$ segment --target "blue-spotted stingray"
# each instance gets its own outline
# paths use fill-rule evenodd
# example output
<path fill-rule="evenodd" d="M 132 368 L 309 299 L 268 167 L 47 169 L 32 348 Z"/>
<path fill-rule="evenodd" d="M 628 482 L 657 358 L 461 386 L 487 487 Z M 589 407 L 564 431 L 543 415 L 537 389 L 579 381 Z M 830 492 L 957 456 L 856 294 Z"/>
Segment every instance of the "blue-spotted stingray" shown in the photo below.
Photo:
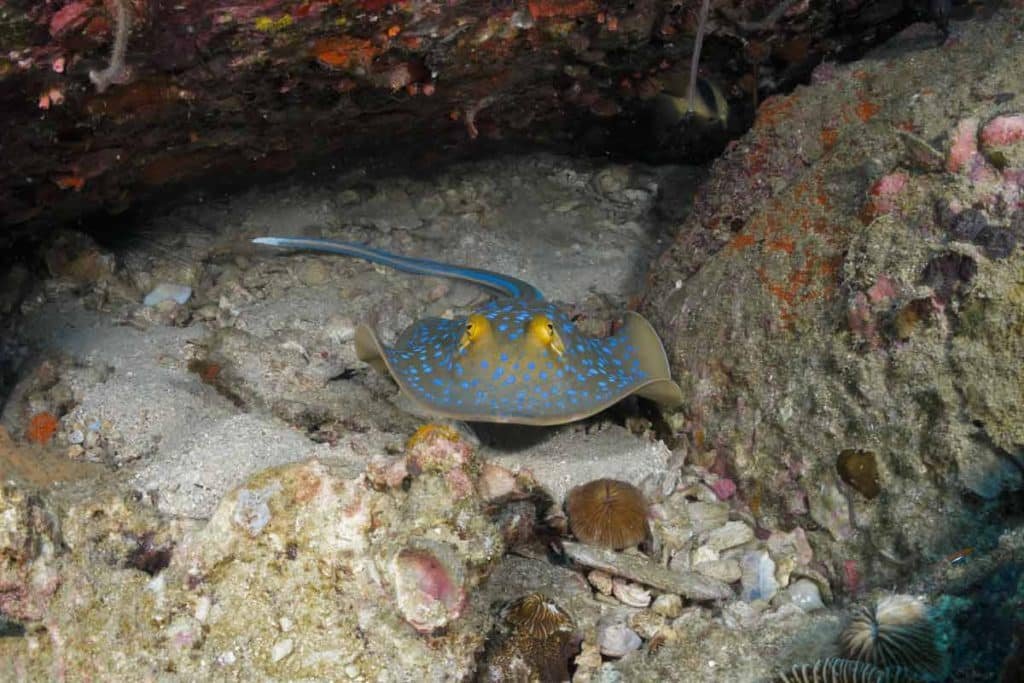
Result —
<path fill-rule="evenodd" d="M 357 357 L 390 376 L 413 401 L 430 414 L 468 421 L 544 425 L 562 424 L 588 417 L 635 393 L 669 407 L 682 403 L 682 391 L 673 380 L 662 344 L 651 326 L 641 315 L 627 311 L 623 327 L 607 338 L 594 338 L 584 334 L 535 287 L 519 279 L 486 270 L 397 255 L 360 244 L 319 239 L 263 237 L 252 241 L 262 245 L 333 253 L 355 257 L 413 274 L 444 277 L 476 283 L 501 295 L 468 316 L 452 319 L 430 318 L 417 321 L 403 332 L 392 348 L 382 345 L 373 329 L 360 324 L 355 335 Z"/>

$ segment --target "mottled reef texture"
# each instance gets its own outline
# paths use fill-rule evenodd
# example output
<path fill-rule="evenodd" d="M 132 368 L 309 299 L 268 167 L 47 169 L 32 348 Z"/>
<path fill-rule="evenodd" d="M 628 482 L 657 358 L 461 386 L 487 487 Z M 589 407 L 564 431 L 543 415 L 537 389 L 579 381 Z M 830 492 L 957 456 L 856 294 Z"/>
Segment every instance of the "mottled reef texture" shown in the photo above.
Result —
<path fill-rule="evenodd" d="M 389 468 L 349 477 L 316 460 L 264 471 L 224 497 L 208 522 L 203 525 L 164 519 L 139 501 L 108 494 L 66 507 L 60 532 L 39 524 L 21 526 L 30 537 L 20 541 L 0 534 L 0 554 L 21 546 L 32 548 L 36 557 L 22 564 L 41 578 L 16 582 L 30 598 L 14 605 L 5 597 L 4 612 L 30 623 L 26 639 L 0 639 L 0 678 L 7 680 L 465 680 L 474 669 L 474 654 L 481 648 L 492 619 L 476 588 L 501 556 L 504 546 L 474 490 L 475 464 L 470 449 L 444 432 L 426 432 L 410 444 L 406 457 L 394 460 Z M 3 519 L 20 514 L 45 519 L 45 508 L 8 487 L 0 495 Z M 0 568 L 0 589 L 7 591 L 6 565 Z M 53 549 L 54 533 L 60 533 L 61 550 Z"/>
<path fill-rule="evenodd" d="M 672 363 L 690 403 L 680 420 L 695 456 L 735 474 L 751 512 L 766 526 L 817 525 L 811 544 L 829 557 L 830 571 L 850 589 L 861 583 L 883 583 L 967 545 L 988 542 L 979 526 L 1021 487 L 1024 475 L 1024 226 L 1020 149 L 1023 102 L 1017 77 L 1024 67 L 1019 8 L 972 28 L 944 47 L 933 47 L 911 30 L 861 62 L 842 67 L 824 64 L 815 70 L 811 85 L 763 103 L 753 130 L 714 164 L 709 181 L 675 243 L 654 266 L 646 309 L 668 337 Z"/>
<path fill-rule="evenodd" d="M 0 225 L 29 228 L 102 210 L 116 212 L 183 182 L 240 178 L 290 169 L 307 159 L 328 157 L 344 166 L 356 159 L 412 150 L 432 164 L 468 145 L 503 139 L 562 145 L 580 137 L 631 148 L 639 111 L 661 88 L 668 69 L 688 69 L 700 2 L 556 0 L 456 2 L 355 0 L 237 0 L 164 2 L 153 0 L 3 0 L 0 4 L 0 108 L 5 113 L 0 145 Z M 918 16 L 927 2 L 914 0 L 779 3 L 784 12 L 772 12 L 774 2 L 714 0 L 711 5 L 703 54 L 706 74 L 721 83 L 738 108 L 750 110 L 757 82 L 765 92 L 791 86 L 822 58 L 869 43 Z"/>

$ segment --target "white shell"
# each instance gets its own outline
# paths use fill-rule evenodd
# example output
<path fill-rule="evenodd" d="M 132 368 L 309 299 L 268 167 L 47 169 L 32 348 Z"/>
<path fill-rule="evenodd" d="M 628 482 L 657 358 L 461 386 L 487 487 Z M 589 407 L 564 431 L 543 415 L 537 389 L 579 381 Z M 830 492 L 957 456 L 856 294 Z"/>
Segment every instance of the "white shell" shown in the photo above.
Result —
<path fill-rule="evenodd" d="M 645 590 L 642 586 L 625 580 L 620 578 L 613 579 L 612 593 L 619 601 L 628 606 L 642 608 L 646 607 L 651 603 L 652 597 L 649 591 Z"/>
<path fill-rule="evenodd" d="M 604 595 L 611 595 L 613 590 L 613 580 L 611 576 L 605 572 L 598 570 L 593 570 L 587 574 L 588 582 L 600 593 Z"/>

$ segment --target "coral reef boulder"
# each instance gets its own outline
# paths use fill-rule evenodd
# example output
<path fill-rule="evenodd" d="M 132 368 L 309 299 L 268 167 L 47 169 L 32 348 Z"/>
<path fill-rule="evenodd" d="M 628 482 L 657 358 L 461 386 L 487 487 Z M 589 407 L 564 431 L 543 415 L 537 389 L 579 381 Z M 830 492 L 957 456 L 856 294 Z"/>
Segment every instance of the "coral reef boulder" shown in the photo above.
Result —
<path fill-rule="evenodd" d="M 1017 247 L 1022 176 L 1013 166 L 1017 116 L 993 118 L 1007 108 L 976 93 L 1000 91 L 1001 75 L 1024 69 L 1024 53 L 993 47 L 1009 39 L 1013 19 L 974 24 L 961 38 L 970 49 L 923 48 L 909 32 L 866 61 L 844 67 L 820 65 L 808 86 L 762 103 L 755 127 L 714 165 L 706 186 L 674 244 L 653 267 L 645 310 L 668 341 L 673 370 L 689 402 L 677 421 L 698 461 L 723 462 L 737 474 L 740 494 L 754 501 L 764 527 L 813 522 L 828 533 L 814 533 L 816 546 L 841 540 L 844 554 L 872 563 L 871 581 L 894 575 L 904 558 L 931 558 L 958 546 L 980 520 L 974 507 L 1024 483 L 1024 364 L 1024 251 Z M 948 161 L 939 172 L 904 144 L 908 130 L 917 140 L 948 140 Z M 977 151 L 981 148 L 1006 147 L 999 167 Z M 873 453 L 855 474 L 848 466 L 850 454 Z M 844 576 L 838 556 L 831 564 L 837 578 Z"/>
<path fill-rule="evenodd" d="M 159 676 L 168 671 L 185 678 L 299 679 L 434 680 L 465 680 L 475 670 L 475 657 L 491 627 L 492 615 L 474 591 L 504 552 L 502 540 L 474 493 L 472 452 L 450 435 L 434 434 L 431 449 L 437 457 L 433 468 L 383 486 L 317 459 L 262 471 L 224 497 L 207 523 L 161 524 L 150 506 L 96 503 L 67 512 L 74 538 L 61 575 L 64 580 L 44 616 L 45 636 L 32 639 L 32 646 L 13 653 L 13 669 L 46 678 L 51 671 L 61 671 L 69 678 Z M 451 488 L 469 480 L 468 494 L 455 500 Z M 155 521 L 148 533 L 142 520 Z"/>

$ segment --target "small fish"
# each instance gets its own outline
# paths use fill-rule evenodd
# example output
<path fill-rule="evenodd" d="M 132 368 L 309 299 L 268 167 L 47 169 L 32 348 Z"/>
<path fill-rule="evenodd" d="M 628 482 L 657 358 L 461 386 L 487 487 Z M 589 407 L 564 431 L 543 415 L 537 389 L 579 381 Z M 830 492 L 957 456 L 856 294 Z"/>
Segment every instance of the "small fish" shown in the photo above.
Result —
<path fill-rule="evenodd" d="M 712 82 L 701 78 L 697 80 L 694 102 L 691 108 L 687 90 L 688 86 L 681 77 L 668 76 L 663 91 L 654 97 L 652 103 L 653 123 L 656 139 L 663 140 L 670 138 L 679 129 L 688 125 L 711 126 L 723 129 L 727 128 L 730 111 L 728 102 L 719 87 Z"/>
<path fill-rule="evenodd" d="M 944 558 L 944 562 L 945 562 L 951 565 L 955 565 L 964 562 L 974 551 L 974 547 L 965 547 L 954 552 L 948 555 Z"/>
<path fill-rule="evenodd" d="M 252 240 L 262 245 L 327 252 L 360 258 L 408 273 L 464 280 L 492 290 L 501 295 L 468 316 L 452 319 L 430 318 L 417 321 L 400 335 L 394 347 L 385 347 L 371 328 L 360 325 L 355 336 L 357 357 L 393 378 L 405 394 L 430 414 L 469 421 L 539 425 L 562 424 L 589 417 L 633 393 L 671 407 L 683 401 L 680 387 L 672 380 L 666 354 L 656 332 L 642 316 L 627 311 L 622 328 L 609 338 L 592 338 L 579 331 L 569 317 L 545 300 L 539 289 L 521 280 L 486 270 L 397 255 L 360 244 L 319 239 L 264 237 Z"/>

